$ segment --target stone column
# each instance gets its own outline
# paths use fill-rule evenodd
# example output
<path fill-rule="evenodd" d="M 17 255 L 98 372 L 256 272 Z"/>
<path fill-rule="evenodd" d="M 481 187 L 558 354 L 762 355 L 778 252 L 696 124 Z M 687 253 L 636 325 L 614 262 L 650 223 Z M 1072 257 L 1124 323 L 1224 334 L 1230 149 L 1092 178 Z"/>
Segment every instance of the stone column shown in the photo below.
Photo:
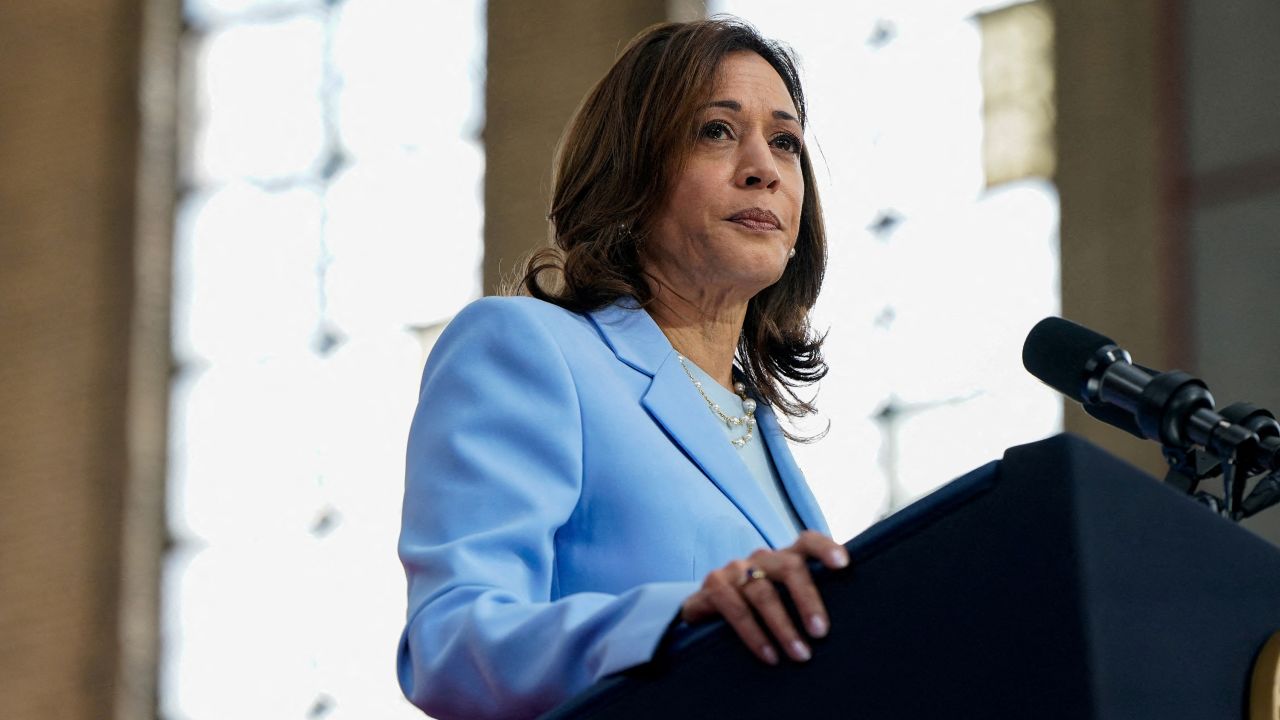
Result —
<path fill-rule="evenodd" d="M 1056 26 L 1058 185 L 1061 197 L 1061 245 L 1063 316 L 1108 334 L 1130 350 L 1140 364 L 1163 369 L 1186 364 L 1188 343 L 1185 224 L 1177 180 L 1181 173 L 1181 110 L 1178 101 L 1181 86 L 1172 3 L 1152 0 L 1118 3 L 1103 0 L 1054 1 Z M 1068 402 L 1066 427 L 1152 473 L 1163 473 L 1164 465 L 1157 448 L 1096 422 Z"/>
<path fill-rule="evenodd" d="M 583 0 L 550 0 L 533 4 L 516 0 L 492 0 L 488 7 L 488 46 L 485 129 L 486 171 L 484 188 L 485 224 L 484 288 L 487 294 L 494 293 L 502 280 L 510 276 L 529 252 L 547 242 L 553 152 L 567 122 L 589 89 L 602 77 L 626 42 L 643 28 L 665 20 L 668 10 L 665 0 L 622 0 L 606 3 Z"/>
<path fill-rule="evenodd" d="M 122 686 L 122 596 L 141 603 L 145 642 L 154 641 L 158 554 L 162 539 L 159 512 L 168 349 L 167 301 L 172 169 L 140 162 L 145 95 L 140 80 L 146 2 L 66 0 L 62 2 L 6 3 L 0 6 L 0 277 L 0 569 L 0 639 L 0 718 L 107 718 L 117 714 Z M 138 474 L 149 472 L 151 512 L 144 527 L 149 554 L 124 561 L 126 499 Z M 154 713 L 154 665 L 144 664 L 141 711 Z M 156 0 L 155 5 L 171 5 L 171 44 L 176 47 L 177 5 Z"/>

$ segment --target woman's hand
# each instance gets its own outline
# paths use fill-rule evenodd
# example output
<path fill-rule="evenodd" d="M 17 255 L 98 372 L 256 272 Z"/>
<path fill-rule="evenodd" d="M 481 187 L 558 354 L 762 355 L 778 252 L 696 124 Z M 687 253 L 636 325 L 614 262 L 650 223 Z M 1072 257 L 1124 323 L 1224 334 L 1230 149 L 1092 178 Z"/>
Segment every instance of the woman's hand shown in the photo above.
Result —
<path fill-rule="evenodd" d="M 729 623 L 748 647 L 763 661 L 771 665 L 778 664 L 779 657 L 770 637 L 775 638 L 793 660 L 803 662 L 810 658 L 809 646 L 793 624 L 774 586 L 775 582 L 785 585 L 806 627 L 808 637 L 819 638 L 825 636 L 829 628 L 829 618 L 808 569 L 807 560 L 812 557 L 821 560 L 826 567 L 836 569 L 848 566 L 848 551 L 828 537 L 813 531 L 804 531 L 792 546 L 778 551 L 759 549 L 744 560 L 738 560 L 708 574 L 700 590 L 687 598 L 682 605 L 681 619 L 688 623 L 695 623 L 720 615 Z M 757 619 L 763 621 L 769 632 L 765 633 Z"/>

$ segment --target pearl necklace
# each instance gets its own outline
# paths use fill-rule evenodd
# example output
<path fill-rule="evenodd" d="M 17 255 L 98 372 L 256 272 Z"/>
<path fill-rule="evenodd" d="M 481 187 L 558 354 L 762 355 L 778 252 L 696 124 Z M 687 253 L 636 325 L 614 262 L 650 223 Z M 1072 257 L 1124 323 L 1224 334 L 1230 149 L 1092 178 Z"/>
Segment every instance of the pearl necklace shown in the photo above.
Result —
<path fill-rule="evenodd" d="M 677 352 L 677 357 L 684 371 L 709 407 L 712 412 L 729 427 L 746 426 L 746 431 L 744 435 L 731 439 L 730 443 L 736 448 L 742 448 L 753 438 L 756 425 L 754 414 L 757 404 L 753 399 L 747 397 L 745 393 L 745 385 L 740 382 L 735 382 L 734 391 L 741 398 L 744 415 L 740 416 L 732 416 L 725 413 L 716 402 L 709 397 L 702 386 L 702 382 L 695 378 L 686 362 L 686 358 Z"/>

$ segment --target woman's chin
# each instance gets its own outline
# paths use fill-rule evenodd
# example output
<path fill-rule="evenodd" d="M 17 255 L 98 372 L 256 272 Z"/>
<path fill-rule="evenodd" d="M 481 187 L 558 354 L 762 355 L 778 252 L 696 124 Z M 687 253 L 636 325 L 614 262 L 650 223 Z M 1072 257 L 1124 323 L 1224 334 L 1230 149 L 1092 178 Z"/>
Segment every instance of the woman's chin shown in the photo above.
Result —
<path fill-rule="evenodd" d="M 747 294 L 752 297 L 762 291 L 775 284 L 784 276 L 786 264 L 772 265 L 757 268 L 753 273 L 742 275 L 738 281 L 739 286 L 747 290 Z"/>

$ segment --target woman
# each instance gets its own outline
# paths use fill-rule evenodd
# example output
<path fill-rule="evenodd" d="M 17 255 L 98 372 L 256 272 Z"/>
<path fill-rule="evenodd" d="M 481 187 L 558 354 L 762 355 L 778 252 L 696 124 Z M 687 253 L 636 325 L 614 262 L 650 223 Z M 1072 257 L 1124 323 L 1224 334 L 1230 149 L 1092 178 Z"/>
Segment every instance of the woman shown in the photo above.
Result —
<path fill-rule="evenodd" d="M 828 537 L 824 520 L 789 452 L 773 409 L 794 417 L 814 411 L 792 391 L 826 372 L 806 314 L 816 299 L 825 263 L 825 238 L 808 154 L 803 144 L 805 102 L 791 56 L 743 23 L 715 20 L 652 27 L 633 40 L 580 108 L 560 148 L 552 209 L 556 246 L 534 254 L 522 284 L 530 297 L 486 298 L 467 307 L 447 328 L 428 359 L 409 443 L 401 554 L 409 579 L 409 618 L 400 646 L 399 677 L 407 697 L 436 717 L 525 717 L 547 710 L 605 675 L 647 661 L 670 625 L 724 617 L 763 663 L 804 662 L 830 623 L 807 569 L 808 557 L 842 568 L 848 555 Z M 783 584 L 798 604 L 804 627 L 793 627 L 773 583 Z"/>

